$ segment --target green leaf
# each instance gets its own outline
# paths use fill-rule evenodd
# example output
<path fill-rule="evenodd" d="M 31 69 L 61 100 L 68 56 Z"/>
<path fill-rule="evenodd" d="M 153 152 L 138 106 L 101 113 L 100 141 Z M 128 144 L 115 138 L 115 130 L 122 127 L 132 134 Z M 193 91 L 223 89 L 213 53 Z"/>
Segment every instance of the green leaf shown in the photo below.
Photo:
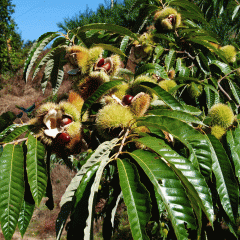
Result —
<path fill-rule="evenodd" d="M 232 222 L 234 222 L 238 214 L 238 206 L 239 190 L 237 181 L 229 159 L 220 141 L 212 135 L 208 135 L 210 146 L 212 149 L 212 159 L 213 163 L 212 168 L 214 174 L 216 178 L 216 186 L 220 199 L 223 208 Z"/>
<path fill-rule="evenodd" d="M 126 50 L 129 42 L 130 38 L 129 36 L 124 36 L 122 40 L 119 48 L 121 52 L 125 53 Z"/>
<path fill-rule="evenodd" d="M 83 177 L 90 167 L 91 167 L 98 162 L 99 162 L 108 157 L 112 149 L 116 144 L 118 141 L 118 139 L 114 138 L 114 139 L 110 141 L 106 141 L 98 146 L 98 147 L 95 151 L 87 161 L 81 168 L 74 178 L 72 180 L 61 199 L 60 206 L 62 207 L 65 203 L 70 202 L 72 202 L 73 197 Z"/>
<path fill-rule="evenodd" d="M 120 184 L 122 191 L 125 203 L 127 207 L 128 217 L 130 223 L 132 235 L 134 239 L 138 240 L 142 239 L 150 239 L 147 235 L 145 227 L 149 220 L 151 215 L 150 210 L 151 212 L 150 198 L 149 193 L 145 187 L 141 182 L 138 174 L 136 166 L 130 163 L 129 161 L 125 160 L 117 159 L 117 163 L 119 174 Z"/>
<path fill-rule="evenodd" d="M 181 121 L 188 123 L 193 123 L 197 124 L 204 125 L 202 121 L 201 121 L 196 117 L 188 113 L 180 111 L 174 110 L 174 111 L 166 109 L 155 109 L 157 110 L 152 110 L 148 111 L 148 115 L 152 115 L 151 114 L 159 116 L 169 116 L 167 117 L 175 118 Z"/>
<path fill-rule="evenodd" d="M 195 219 L 191 205 L 187 196 L 184 188 L 177 176 L 157 154 L 147 151 L 141 150 L 137 150 L 129 154 L 137 161 L 137 162 L 144 171 L 156 189 L 156 191 L 161 197 L 163 201 L 175 232 L 177 239 L 186 240 L 188 239 L 188 233 L 186 228 L 191 229 L 196 229 Z"/>
<path fill-rule="evenodd" d="M 22 125 L 18 126 L 7 136 L 2 140 L 2 142 L 7 143 L 8 143 L 16 139 L 22 134 L 28 131 L 29 129 L 29 125 Z"/>
<path fill-rule="evenodd" d="M 232 158 L 234 165 L 235 170 L 235 174 L 238 178 L 239 182 L 240 180 L 240 151 L 239 147 L 240 143 L 240 128 L 239 126 L 233 131 L 234 130 L 229 130 L 227 133 L 227 142 L 231 152 Z"/>
<path fill-rule="evenodd" d="M 171 68 L 172 67 L 173 67 L 176 57 L 176 53 L 174 49 L 170 49 L 169 53 L 168 54 L 167 56 L 166 54 L 165 63 L 166 70 L 168 73 Z"/>
<path fill-rule="evenodd" d="M 26 82 L 33 66 L 39 56 L 44 48 L 45 48 L 47 44 L 51 42 L 52 40 L 58 36 L 60 35 L 55 32 L 48 32 L 39 37 L 39 38 L 36 42 L 33 47 L 30 51 L 29 55 L 25 63 L 24 74 L 24 78 Z"/>
<path fill-rule="evenodd" d="M 188 193 L 192 194 L 191 195 L 201 207 L 204 212 L 208 218 L 211 224 L 213 225 L 214 216 L 212 198 L 211 193 L 205 180 L 201 173 L 196 169 L 194 167 L 192 163 L 187 159 L 180 155 L 175 151 L 164 141 L 160 139 L 152 137 L 145 137 L 136 140 L 154 151 L 170 164 L 171 167 L 175 172 L 181 180 L 186 187 Z"/>
<path fill-rule="evenodd" d="M 137 69 L 136 74 L 135 72 L 135 77 L 139 76 L 138 75 L 150 73 L 148 74 L 156 74 L 158 76 L 163 78 L 164 79 L 169 79 L 168 76 L 167 72 L 165 71 L 164 67 L 163 67 L 156 63 L 149 63 Z"/>
<path fill-rule="evenodd" d="M 51 48 L 49 52 L 39 61 L 35 68 L 33 72 L 33 75 L 32 79 L 34 79 L 41 68 L 51 59 L 56 55 L 60 53 L 61 52 L 66 49 L 67 46 L 58 46 L 55 48 Z"/>
<path fill-rule="evenodd" d="M 63 205 L 59 214 L 58 218 L 56 222 L 56 230 L 57 240 L 60 240 L 63 228 L 68 218 L 68 216 L 70 212 L 70 210 L 72 210 L 70 226 L 68 226 L 69 230 L 69 234 L 73 237 L 76 237 L 74 232 L 74 228 L 78 227 L 79 231 L 77 231 L 77 236 L 82 239 L 84 235 L 84 229 L 86 226 L 86 220 L 88 216 L 88 200 L 90 192 L 91 186 L 93 183 L 95 176 L 96 172 L 99 168 L 100 162 L 97 162 L 97 163 L 90 167 L 84 175 L 81 181 L 81 183 L 78 187 L 75 193 L 75 197 L 74 206 L 72 206 L 72 203 L 68 202 Z M 81 215 L 81 219 L 79 219 L 79 215 Z"/>
<path fill-rule="evenodd" d="M 35 205 L 33 204 L 31 204 L 25 201 L 23 201 L 21 209 L 19 216 L 18 223 L 18 227 L 22 237 L 22 239 L 26 231 L 32 217 L 35 207 Z"/>
<path fill-rule="evenodd" d="M 230 73 L 232 71 L 229 65 L 225 63 L 218 60 L 214 60 L 210 63 L 213 64 L 219 68 L 222 72 L 223 73 L 226 75 Z"/>
<path fill-rule="evenodd" d="M 1 226 L 5 239 L 8 240 L 12 239 L 12 236 L 15 230 L 17 224 L 22 203 L 24 196 L 24 161 L 23 150 L 20 145 L 15 145 L 9 144 L 4 147 L 4 150 L 0 159 L 0 218 Z"/>
<path fill-rule="evenodd" d="M 84 193 L 85 189 L 87 185 L 91 179 L 95 174 L 99 167 L 100 163 L 101 162 L 97 162 L 97 163 L 90 167 L 87 172 L 86 172 L 81 180 L 81 182 L 77 189 L 75 193 L 76 200 L 75 201 L 74 207 L 75 209 L 77 205 L 81 199 Z"/>
<path fill-rule="evenodd" d="M 229 85 L 231 90 L 232 90 L 232 93 L 237 103 L 237 105 L 240 105 L 240 89 L 236 83 L 230 80 L 228 80 Z"/>
<path fill-rule="evenodd" d="M 184 112 L 184 107 L 170 94 L 166 91 L 156 84 L 149 82 L 144 82 L 140 84 L 147 88 L 155 93 L 160 99 L 164 101 L 166 105 L 167 105 L 173 110 L 183 110 Z"/>
<path fill-rule="evenodd" d="M 100 165 L 96 172 L 96 175 L 93 183 L 91 189 L 88 201 L 88 217 L 86 220 L 86 226 L 84 230 L 84 240 L 88 240 L 93 239 L 93 229 L 94 211 L 94 204 L 96 200 L 96 196 L 99 189 L 99 186 L 103 172 L 105 168 L 109 162 L 110 161 L 109 154 L 108 155 L 104 155 L 104 158 L 101 159 Z M 114 145 L 115 146 L 118 141 L 118 139 L 113 139 L 110 145 Z M 110 153 L 110 148 L 109 151 Z"/>
<path fill-rule="evenodd" d="M 239 10 L 240 6 L 240 5 L 237 5 L 234 10 L 232 15 L 232 19 L 233 21 L 236 16 Z"/>
<path fill-rule="evenodd" d="M 13 124 L 9 126 L 3 130 L 0 134 L 0 140 L 1 142 L 3 138 L 4 139 L 6 136 L 17 128 L 22 126 L 22 124 Z"/>
<path fill-rule="evenodd" d="M 171 134 L 178 139 L 189 149 L 190 153 L 189 157 L 192 163 L 194 164 L 195 168 L 200 169 L 202 174 L 207 178 L 210 178 L 212 161 L 211 156 L 211 150 L 209 146 L 208 140 L 205 135 L 202 134 L 195 129 L 193 127 L 186 123 L 170 117 L 162 116 L 147 116 L 139 119 L 138 125 L 143 125 L 148 126 L 148 125 L 158 127 L 163 130 Z"/>
<path fill-rule="evenodd" d="M 94 23 L 92 24 L 88 24 L 73 30 L 72 31 L 77 33 L 84 32 L 85 32 L 92 29 L 96 29 L 109 31 L 115 33 L 117 33 L 123 36 L 128 36 L 136 40 L 138 40 L 137 36 L 136 34 L 132 32 L 128 29 L 124 27 L 113 24 L 105 23 Z"/>
<path fill-rule="evenodd" d="M 101 47 L 105 50 L 107 50 L 117 54 L 121 56 L 126 57 L 126 55 L 118 48 L 108 44 L 98 43 L 100 44 L 95 44 L 92 46 L 97 46 Z"/>
<path fill-rule="evenodd" d="M 112 81 L 104 83 L 85 101 L 82 108 L 81 114 L 83 117 L 83 115 L 92 105 L 94 103 L 102 96 L 107 93 L 110 89 L 118 85 L 122 84 L 122 81 L 120 80 L 114 80 L 116 81 Z"/>
<path fill-rule="evenodd" d="M 39 206 L 42 199 L 46 191 L 47 183 L 47 178 L 46 165 L 44 161 L 45 153 L 45 148 L 42 143 L 37 140 L 34 136 L 30 135 L 28 136 L 27 147 L 28 150 L 27 155 L 27 160 L 26 162 L 27 166 L 27 170 L 28 180 L 32 194 L 37 206 Z"/>

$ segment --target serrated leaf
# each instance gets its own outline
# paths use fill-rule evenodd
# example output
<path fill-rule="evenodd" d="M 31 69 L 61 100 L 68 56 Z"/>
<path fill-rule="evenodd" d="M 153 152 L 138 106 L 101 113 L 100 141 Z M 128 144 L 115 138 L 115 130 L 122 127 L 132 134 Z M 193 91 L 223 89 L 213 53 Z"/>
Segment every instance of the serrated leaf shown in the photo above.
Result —
<path fill-rule="evenodd" d="M 23 201 L 21 209 L 19 216 L 18 223 L 18 227 L 22 237 L 22 239 L 26 231 L 32 217 L 35 207 L 35 205 L 33 204 L 31 204 L 25 201 Z"/>
<path fill-rule="evenodd" d="M 240 130 L 239 126 L 233 131 L 234 130 L 229 130 L 227 133 L 227 142 L 231 152 L 233 163 L 234 163 L 235 173 L 239 180 L 240 182 L 240 151 L 239 147 L 240 143 Z"/>
<path fill-rule="evenodd" d="M 213 64 L 219 68 L 222 72 L 223 73 L 226 75 L 230 73 L 232 71 L 229 65 L 225 63 L 218 60 L 214 60 L 210 63 Z"/>
<path fill-rule="evenodd" d="M 206 136 L 202 134 L 188 124 L 173 118 L 168 117 L 164 116 L 147 116 L 142 118 L 138 121 L 138 125 L 142 125 L 149 126 L 147 125 L 158 127 L 163 130 L 171 134 L 178 139 L 189 149 L 190 153 L 189 157 L 196 169 L 200 169 L 202 174 L 207 178 L 209 178 L 211 171 L 212 160 L 211 155 L 211 150 L 208 143 Z"/>
<path fill-rule="evenodd" d="M 26 61 L 26 65 L 24 71 L 24 78 L 26 82 L 27 80 L 29 75 L 32 68 L 38 57 L 41 53 L 43 49 L 44 49 L 46 45 L 59 35 L 55 32 L 48 32 L 39 37 L 40 38 L 36 41 L 36 45 L 34 45 L 34 47 L 31 51 L 29 55 L 29 56 Z"/>
<path fill-rule="evenodd" d="M 3 138 L 7 137 L 5 136 L 7 135 L 13 131 L 15 131 L 13 130 L 23 125 L 21 124 L 13 124 L 9 126 L 3 130 L 0 134 L 0 142 Z"/>
<path fill-rule="evenodd" d="M 236 216 L 237 218 L 238 206 L 239 190 L 237 181 L 229 159 L 220 141 L 212 135 L 208 135 L 209 141 L 209 145 L 212 149 L 212 159 L 213 163 L 212 168 L 214 174 L 216 178 L 216 188 L 218 192 L 222 206 L 231 221 L 235 223 Z"/>
<path fill-rule="evenodd" d="M 232 19 L 233 21 L 236 16 L 239 10 L 240 6 L 240 5 L 237 5 L 234 10 L 232 15 Z"/>
<path fill-rule="evenodd" d="M 11 133 L 2 140 L 2 142 L 7 143 L 8 143 L 14 140 L 20 136 L 22 134 L 28 131 L 29 129 L 29 125 L 20 125 L 22 126 L 17 126 Z"/>
<path fill-rule="evenodd" d="M 110 141 L 106 141 L 98 146 L 98 147 L 95 151 L 87 161 L 81 168 L 74 178 L 72 180 L 61 199 L 60 206 L 62 207 L 65 203 L 70 202 L 72 202 L 72 200 L 76 190 L 78 187 L 80 183 L 82 178 L 89 168 L 98 162 L 103 161 L 101 160 L 107 157 L 108 157 L 112 149 L 116 144 L 119 141 L 116 138 Z"/>
<path fill-rule="evenodd" d="M 240 105 L 240 89 L 237 84 L 233 82 L 230 80 L 228 80 L 229 85 L 231 90 L 232 90 L 232 93 L 238 105 Z"/>
<path fill-rule="evenodd" d="M 169 72 L 169 71 L 174 64 L 176 57 L 176 53 L 174 49 L 170 49 L 170 50 L 168 54 L 167 56 L 166 54 L 165 63 L 166 71 Z"/>
<path fill-rule="evenodd" d="M 101 47 L 105 50 L 107 50 L 117 54 L 121 56 L 126 57 L 126 55 L 118 48 L 108 44 L 98 43 L 100 44 L 95 44 L 92 46 L 97 46 Z"/>
<path fill-rule="evenodd" d="M 151 215 L 150 210 L 151 210 L 150 199 L 149 193 L 143 184 L 141 183 L 136 167 L 128 161 L 123 159 L 124 160 L 118 159 L 117 164 L 119 173 L 120 185 L 123 193 L 124 201 L 127 207 L 128 217 L 130 223 L 132 235 L 134 239 L 138 240 L 142 239 L 150 239 L 147 235 L 145 227 L 149 220 Z"/>
<path fill-rule="evenodd" d="M 163 201 L 167 211 L 176 235 L 177 239 L 186 240 L 188 239 L 188 234 L 186 228 L 191 229 L 196 229 L 195 219 L 191 205 L 185 192 L 185 190 L 177 176 L 157 154 L 148 151 L 140 150 L 136 150 L 135 152 L 129 153 L 140 166 L 144 171 L 156 189 L 158 194 L 160 195 Z"/>
<path fill-rule="evenodd" d="M 192 163 L 187 159 L 180 155 L 162 140 L 157 138 L 151 137 L 146 137 L 136 140 L 143 144 L 154 151 L 167 161 L 186 187 L 187 191 L 196 201 L 199 204 L 213 226 L 214 214 L 211 193 L 205 180 L 201 173 L 196 169 L 194 167 Z"/>
<path fill-rule="evenodd" d="M 127 47 L 129 42 L 130 38 L 129 36 L 124 36 L 121 42 L 119 49 L 124 53 L 125 53 Z"/>
<path fill-rule="evenodd" d="M 158 76 L 163 78 L 164 79 L 169 79 L 168 75 L 164 68 L 165 67 L 163 67 L 156 63 L 149 63 L 137 69 L 137 71 L 135 73 L 135 77 L 139 76 L 137 75 L 148 74 L 146 73 L 152 74 L 156 74 Z"/>
<path fill-rule="evenodd" d="M 114 81 L 112 81 L 104 83 L 85 101 L 82 108 L 81 114 L 83 117 L 83 115 L 92 105 L 94 103 L 102 96 L 107 93 L 110 89 L 118 85 L 122 84 L 122 81 L 118 80 Z"/>
<path fill-rule="evenodd" d="M 54 57 L 55 54 L 59 54 L 62 51 L 66 49 L 66 46 L 59 46 L 55 48 L 51 48 L 49 52 L 40 60 L 34 70 L 32 79 L 34 79 L 39 71 L 50 59 Z"/>
<path fill-rule="evenodd" d="M 12 236 L 16 228 L 22 203 L 24 196 L 24 161 L 23 150 L 20 145 L 15 145 L 9 144 L 4 147 L 4 150 L 0 159 L 0 218 L 1 226 L 5 239 L 8 240 L 12 239 Z"/>
<path fill-rule="evenodd" d="M 46 165 L 44 161 L 45 153 L 45 148 L 42 143 L 37 140 L 34 136 L 30 135 L 28 136 L 27 147 L 28 150 L 27 155 L 27 161 L 26 159 L 27 170 L 28 180 L 32 194 L 32 195 L 38 207 L 46 191 L 47 183 L 47 176 Z"/>
<path fill-rule="evenodd" d="M 87 171 L 84 175 L 75 193 L 74 199 L 74 206 L 69 202 L 65 203 L 62 207 L 57 219 L 56 224 L 56 230 L 57 240 L 60 240 L 63 228 L 68 218 L 68 216 L 71 210 L 72 210 L 71 215 L 71 221 L 69 225 L 68 226 L 69 230 L 68 234 L 72 236 L 73 237 L 75 237 L 76 232 L 76 230 L 74 234 L 74 228 L 78 227 L 80 231 L 77 231 L 77 236 L 82 239 L 84 235 L 84 229 L 86 225 L 86 220 L 88 216 L 88 198 L 90 193 L 90 189 L 94 179 L 96 172 L 99 168 L 100 162 L 97 162 L 87 170 Z M 79 220 L 79 215 L 81 215 L 81 220 Z"/>
<path fill-rule="evenodd" d="M 113 24 L 105 23 L 95 23 L 91 24 L 88 24 L 73 30 L 72 31 L 77 33 L 89 31 L 88 30 L 96 29 L 109 31 L 115 33 L 117 33 L 123 36 L 127 35 L 128 36 L 136 40 L 138 40 L 137 35 L 132 32 L 128 29 L 124 27 Z"/>
<path fill-rule="evenodd" d="M 180 111 L 175 110 L 175 111 L 170 110 L 166 109 L 155 109 L 157 110 L 152 110 L 148 111 L 148 115 L 152 115 L 151 114 L 159 116 L 167 116 L 173 118 L 175 118 L 181 121 L 189 123 L 193 123 L 197 124 L 204 125 L 202 121 L 201 121 L 196 117 L 188 113 Z"/>
<path fill-rule="evenodd" d="M 88 201 L 88 216 L 86 220 L 86 226 L 84 230 L 84 240 L 88 240 L 93 239 L 93 227 L 94 213 L 93 215 L 94 207 L 94 203 L 96 199 L 96 195 L 99 189 L 99 186 L 103 172 L 105 168 L 109 162 L 110 161 L 109 154 L 108 155 L 104 155 L 104 156 L 101 160 L 100 164 L 96 172 L 96 175 L 93 183 L 91 189 Z M 113 139 L 110 145 L 115 145 L 118 141 L 118 139 Z M 109 151 L 110 153 L 110 148 Z"/>
<path fill-rule="evenodd" d="M 155 93 L 161 100 L 165 102 L 165 104 L 169 106 L 172 110 L 183 110 L 184 112 L 184 107 L 170 94 L 166 91 L 156 84 L 149 82 L 144 82 L 140 84 L 149 89 Z"/>

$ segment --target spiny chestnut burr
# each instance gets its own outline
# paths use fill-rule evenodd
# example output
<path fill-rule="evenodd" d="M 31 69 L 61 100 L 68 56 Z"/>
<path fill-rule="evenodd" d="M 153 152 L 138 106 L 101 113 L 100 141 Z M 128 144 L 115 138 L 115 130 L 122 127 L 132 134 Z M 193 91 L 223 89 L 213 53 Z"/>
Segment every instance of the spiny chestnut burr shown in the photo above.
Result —
<path fill-rule="evenodd" d="M 123 105 L 130 105 L 132 101 L 133 97 L 132 95 L 125 95 L 122 100 Z"/>
<path fill-rule="evenodd" d="M 69 142 L 70 141 L 70 137 L 68 133 L 63 132 L 59 134 L 58 134 L 56 138 L 56 141 L 60 144 L 65 144 Z"/>

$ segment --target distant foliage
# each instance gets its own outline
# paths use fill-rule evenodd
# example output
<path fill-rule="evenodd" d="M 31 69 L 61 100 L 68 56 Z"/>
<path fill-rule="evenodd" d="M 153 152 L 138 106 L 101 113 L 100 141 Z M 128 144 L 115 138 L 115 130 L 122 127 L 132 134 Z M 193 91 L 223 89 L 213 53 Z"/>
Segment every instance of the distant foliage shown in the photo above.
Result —
<path fill-rule="evenodd" d="M 15 66 L 18 65 L 19 60 L 19 56 L 17 56 L 16 52 L 21 49 L 22 45 L 22 42 L 21 37 L 19 33 L 17 33 L 17 26 L 11 16 L 14 12 L 14 5 L 13 5 L 11 0 L 2 0 L 1 2 L 0 15 L 0 73 L 4 72 L 8 70 L 16 70 Z"/>

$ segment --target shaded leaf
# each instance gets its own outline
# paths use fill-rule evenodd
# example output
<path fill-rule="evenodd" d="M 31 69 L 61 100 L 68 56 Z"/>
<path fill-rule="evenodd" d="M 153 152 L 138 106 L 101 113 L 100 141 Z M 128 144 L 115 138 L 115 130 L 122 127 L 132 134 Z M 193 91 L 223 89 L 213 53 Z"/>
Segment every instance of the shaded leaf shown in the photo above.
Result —
<path fill-rule="evenodd" d="M 118 85 L 122 84 L 122 81 L 118 80 L 114 81 L 112 81 L 104 83 L 85 101 L 82 108 L 81 114 L 83 117 L 83 115 L 92 105 L 94 103 L 102 96 L 107 93 L 110 89 Z"/>
<path fill-rule="evenodd" d="M 228 145 L 230 149 L 235 169 L 235 173 L 239 180 L 240 182 L 240 151 L 239 147 L 240 143 L 240 130 L 239 125 L 234 131 L 232 130 L 228 130 L 227 133 L 227 139 Z"/>
<path fill-rule="evenodd" d="M 38 207 L 46 191 L 47 182 L 47 178 L 46 165 L 44 161 L 45 153 L 45 148 L 42 143 L 37 140 L 34 136 L 30 135 L 28 136 L 27 147 L 28 150 L 27 155 L 27 162 L 26 160 L 27 170 L 28 180 L 32 194 L 32 195 Z"/>
<path fill-rule="evenodd" d="M 216 178 L 216 188 L 218 192 L 221 202 L 223 208 L 232 222 L 235 222 L 236 216 L 237 218 L 238 206 L 239 190 L 237 181 L 229 159 L 220 141 L 217 139 L 212 135 L 208 135 L 210 146 L 212 149 L 212 159 L 213 163 L 212 168 L 214 174 Z"/>
<path fill-rule="evenodd" d="M 103 143 L 99 145 L 99 146 L 87 161 L 81 168 L 74 178 L 72 180 L 61 199 L 60 206 L 62 207 L 65 203 L 70 202 L 72 202 L 73 197 L 83 177 L 90 167 L 91 167 L 98 162 L 99 162 L 108 157 L 112 149 L 118 141 L 116 138 L 110 141 L 106 141 Z"/>
<path fill-rule="evenodd" d="M 77 33 L 84 32 L 85 32 L 89 30 L 94 29 L 104 30 L 120 34 L 120 35 L 124 36 L 126 35 L 136 40 L 138 40 L 137 37 L 137 35 L 132 32 L 128 29 L 124 27 L 113 24 L 105 23 L 94 23 L 92 24 L 88 24 L 73 30 L 72 31 Z"/>

